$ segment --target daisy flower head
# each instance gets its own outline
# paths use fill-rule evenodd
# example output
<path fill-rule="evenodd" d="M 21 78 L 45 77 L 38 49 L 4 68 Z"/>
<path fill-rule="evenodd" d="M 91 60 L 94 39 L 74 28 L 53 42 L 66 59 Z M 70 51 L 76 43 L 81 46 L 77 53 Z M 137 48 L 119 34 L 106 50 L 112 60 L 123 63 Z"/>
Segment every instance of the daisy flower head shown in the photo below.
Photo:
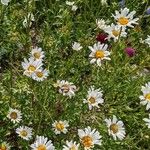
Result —
<path fill-rule="evenodd" d="M 63 150 L 78 150 L 79 148 L 79 144 L 76 144 L 76 142 L 73 142 L 72 139 L 69 143 L 69 141 L 66 141 L 66 145 L 63 145 Z"/>
<path fill-rule="evenodd" d="M 32 57 L 36 60 L 42 60 L 45 56 L 43 50 L 42 52 L 42 48 L 41 48 L 36 47 L 32 49 L 31 52 L 31 57 Z"/>
<path fill-rule="evenodd" d="M 144 40 L 146 44 L 148 44 L 150 48 L 150 36 L 149 34 L 145 40 Z"/>
<path fill-rule="evenodd" d="M 120 140 L 124 139 L 126 133 L 125 132 L 124 123 L 120 120 L 117 119 L 115 115 L 113 115 L 113 119 L 105 119 L 106 125 L 107 123 L 108 131 L 109 135 L 112 135 L 114 140 L 117 140 L 117 138 Z"/>
<path fill-rule="evenodd" d="M 111 25 L 107 27 L 104 31 L 107 33 L 108 33 L 108 37 L 107 37 L 109 41 L 112 37 L 114 41 L 115 43 L 117 41 L 119 37 L 126 37 L 127 35 L 126 31 L 125 33 L 125 28 L 120 28 L 122 27 L 118 25 L 114 25 L 113 22 Z"/>
<path fill-rule="evenodd" d="M 13 123 L 19 123 L 22 119 L 22 115 L 20 111 L 19 110 L 10 108 L 7 116 Z"/>
<path fill-rule="evenodd" d="M 93 129 L 92 131 L 91 127 L 88 126 L 88 127 L 83 130 L 82 129 L 78 129 L 78 133 L 81 143 L 83 146 L 85 150 L 89 150 L 93 148 L 94 148 L 95 143 L 97 145 L 101 145 L 102 142 L 101 137 L 102 137 L 98 131 L 95 130 L 97 129 Z"/>
<path fill-rule="evenodd" d="M 52 125 L 53 129 L 56 135 L 57 134 L 63 133 L 66 134 L 68 132 L 67 127 L 69 127 L 69 125 L 67 121 L 66 120 L 64 121 L 55 121 Z"/>
<path fill-rule="evenodd" d="M 73 96 L 75 96 L 75 91 L 77 91 L 77 89 L 75 85 L 71 82 L 70 82 L 63 80 L 62 81 L 58 80 L 57 81 L 57 82 L 54 86 L 59 88 L 59 93 L 63 94 L 63 96 L 69 96 L 71 98 Z"/>
<path fill-rule="evenodd" d="M 4 142 L 1 144 L 0 145 L 0 150 L 10 150 L 10 145 L 8 143 Z"/>
<path fill-rule="evenodd" d="M 97 63 L 98 66 L 101 66 L 103 60 L 112 60 L 109 58 L 110 52 L 107 50 L 108 46 L 107 44 L 100 44 L 99 42 L 95 44 L 94 45 L 93 47 L 89 46 L 89 48 L 91 51 L 90 55 L 89 56 L 91 59 L 90 63 L 93 64 L 93 63 Z"/>
<path fill-rule="evenodd" d="M 75 42 L 72 44 L 72 49 L 76 51 L 80 51 L 83 47 L 79 44 L 81 43 Z"/>
<path fill-rule="evenodd" d="M 71 6 L 73 6 L 75 2 L 66 1 L 66 5 Z"/>
<path fill-rule="evenodd" d="M 21 126 L 16 129 L 16 133 L 23 139 L 26 140 L 30 140 L 32 137 L 32 129 L 26 126 Z"/>
<path fill-rule="evenodd" d="M 33 73 L 42 67 L 43 64 L 42 64 L 41 60 L 36 60 L 32 57 L 30 58 L 28 59 L 30 60 L 24 59 L 24 62 L 22 62 L 22 66 L 25 71 L 24 70 L 24 75 L 29 76 L 27 77 L 31 77 L 32 73 Z"/>
<path fill-rule="evenodd" d="M 143 120 L 147 123 L 145 124 L 149 127 L 147 128 L 150 128 L 150 115 L 149 113 L 149 118 L 144 118 Z"/>
<path fill-rule="evenodd" d="M 146 110 L 149 110 L 150 108 L 150 82 L 149 82 L 144 85 L 146 86 L 142 86 L 141 90 L 143 94 L 144 95 L 142 95 L 139 97 L 141 101 L 140 103 L 143 105 L 146 105 Z"/>
<path fill-rule="evenodd" d="M 136 11 L 129 12 L 129 9 L 127 8 L 123 8 L 125 9 L 121 9 L 120 13 L 119 11 L 115 11 L 115 15 L 113 15 L 113 16 L 117 22 L 117 24 L 121 26 L 122 27 L 127 27 L 127 26 L 132 28 L 135 27 L 131 24 L 139 24 L 136 22 L 140 19 L 138 18 L 134 18 L 134 16 L 136 12 Z"/>
<path fill-rule="evenodd" d="M 11 1 L 9 0 L 1 0 L 1 3 L 4 5 L 9 5 L 7 4 Z"/>
<path fill-rule="evenodd" d="M 103 30 L 107 27 L 106 23 L 104 19 L 96 19 L 96 24 L 99 29 Z"/>
<path fill-rule="evenodd" d="M 88 103 L 89 109 L 90 110 L 94 107 L 100 108 L 99 107 L 98 105 L 103 103 L 104 101 L 105 100 L 101 97 L 103 96 L 102 91 L 99 90 L 101 89 L 94 89 L 94 86 L 91 86 L 88 91 L 87 99 L 84 99 L 83 101 L 84 103 Z"/>
<path fill-rule="evenodd" d="M 46 69 L 42 69 L 42 68 L 38 70 L 33 73 L 32 76 L 33 79 L 40 82 L 41 81 L 45 80 L 48 76 L 49 71 Z"/>
<path fill-rule="evenodd" d="M 37 136 L 35 142 L 32 144 L 31 144 L 30 148 L 31 146 L 32 150 L 55 150 L 55 148 L 51 140 L 48 140 L 48 138 L 43 136 Z"/>

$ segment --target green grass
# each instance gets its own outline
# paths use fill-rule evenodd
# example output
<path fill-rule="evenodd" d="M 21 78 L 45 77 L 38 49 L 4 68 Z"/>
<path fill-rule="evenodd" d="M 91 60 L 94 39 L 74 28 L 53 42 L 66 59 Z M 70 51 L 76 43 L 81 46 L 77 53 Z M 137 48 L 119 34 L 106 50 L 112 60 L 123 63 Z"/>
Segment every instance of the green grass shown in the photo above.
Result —
<path fill-rule="evenodd" d="M 89 55 L 90 51 L 88 47 L 96 42 L 95 38 L 99 31 L 96 27 L 95 19 L 100 18 L 114 22 L 111 14 L 120 9 L 117 1 L 111 1 L 107 7 L 101 5 L 100 0 L 77 0 L 76 3 L 79 8 L 76 12 L 72 12 L 69 6 L 66 6 L 65 1 L 48 0 L 38 1 L 29 1 L 25 2 L 16 0 L 12 0 L 8 6 L 0 5 L 1 14 L 0 39 L 0 59 L 1 63 L 0 84 L 0 142 L 6 141 L 12 146 L 12 150 L 28 150 L 31 143 L 33 143 L 36 135 L 43 135 L 52 140 L 57 150 L 61 150 L 66 140 L 74 139 L 79 142 L 77 133 L 77 129 L 83 129 L 88 126 L 95 128 L 99 131 L 102 136 L 102 146 L 95 147 L 94 150 L 146 150 L 150 149 L 150 128 L 149 130 L 142 119 L 148 117 L 148 111 L 145 110 L 145 106 L 140 105 L 141 86 L 150 81 L 150 74 L 141 76 L 137 74 L 142 72 L 144 68 L 149 67 L 150 62 L 149 47 L 139 43 L 139 37 L 145 39 L 150 30 L 149 26 L 150 20 L 149 16 L 144 18 L 145 10 L 149 4 L 147 2 L 143 3 L 139 0 L 132 1 L 126 0 L 126 6 L 132 10 L 137 11 L 136 16 L 141 17 L 139 26 L 141 27 L 140 33 L 133 29 L 128 30 L 128 37 L 121 39 L 119 43 L 110 42 L 112 49 L 111 60 L 104 63 L 102 68 L 89 63 Z M 23 70 L 21 64 L 24 58 L 28 57 L 31 50 L 31 46 L 35 44 L 42 48 L 46 55 L 44 60 L 45 66 L 49 71 L 48 79 L 42 82 L 35 81 L 23 75 Z M 104 119 L 111 117 L 115 115 L 124 122 L 126 131 L 126 136 L 124 140 L 120 141 L 115 141 L 108 135 L 107 128 Z M 83 104 L 83 99 L 86 97 L 88 89 L 92 84 L 97 88 L 101 88 L 103 91 L 104 104 L 98 109 L 88 110 L 87 104 Z M 74 83 L 78 89 L 75 96 L 70 99 L 61 95 L 53 85 L 58 80 L 64 79 Z M 56 135 L 52 130 L 52 123 L 56 120 L 65 120 L 69 121 L 69 132 L 65 135 Z M 18 137 L 15 132 L 16 127 L 25 125 L 33 128 L 33 139 L 28 142 Z M 6 116 L 10 107 L 21 110 L 24 119 L 18 124 L 13 124 Z M 29 12 L 34 14 L 35 21 L 31 27 L 24 28 L 22 22 Z M 132 46 L 136 49 L 136 55 L 129 59 L 124 52 L 126 45 L 126 41 L 130 42 Z M 79 41 L 84 48 L 78 52 L 72 50 L 71 46 L 74 41 Z M 138 65 L 134 69 L 133 65 Z M 35 35 L 32 34 L 34 30 Z"/>

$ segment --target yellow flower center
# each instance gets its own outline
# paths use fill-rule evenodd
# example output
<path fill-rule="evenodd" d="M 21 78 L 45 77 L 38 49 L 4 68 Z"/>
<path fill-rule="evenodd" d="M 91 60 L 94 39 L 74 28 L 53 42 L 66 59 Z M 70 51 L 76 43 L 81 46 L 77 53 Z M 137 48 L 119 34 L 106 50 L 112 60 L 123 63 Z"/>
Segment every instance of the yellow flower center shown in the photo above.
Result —
<path fill-rule="evenodd" d="M 119 36 L 120 32 L 121 31 L 113 30 L 112 29 L 112 33 L 115 37 Z"/>
<path fill-rule="evenodd" d="M 89 103 L 94 104 L 96 102 L 94 97 L 90 97 L 89 102 Z"/>
<path fill-rule="evenodd" d="M 36 52 L 32 55 L 37 59 L 39 59 L 41 55 L 39 52 Z"/>
<path fill-rule="evenodd" d="M 76 150 L 76 147 L 74 145 L 68 150 Z"/>
<path fill-rule="evenodd" d="M 37 149 L 38 150 L 47 150 L 46 146 L 43 144 L 41 145 L 39 145 Z"/>
<path fill-rule="evenodd" d="M 150 101 L 150 93 L 149 93 L 145 95 L 145 99 L 149 101 Z"/>
<path fill-rule="evenodd" d="M 129 23 L 129 19 L 128 19 L 124 17 L 120 17 L 118 20 L 118 22 L 122 25 L 127 25 Z"/>
<path fill-rule="evenodd" d="M 110 130 L 113 131 L 114 134 L 118 132 L 118 125 L 114 123 L 115 124 L 111 124 L 110 126 Z"/>
<path fill-rule="evenodd" d="M 69 85 L 66 85 L 66 84 L 61 87 L 62 92 L 66 93 L 69 92 Z"/>
<path fill-rule="evenodd" d="M 95 54 L 95 56 L 98 60 L 98 58 L 102 58 L 106 55 L 104 55 L 104 51 L 102 50 L 97 50 Z"/>
<path fill-rule="evenodd" d="M 2 144 L 0 148 L 0 150 L 7 150 L 7 148 L 5 144 Z"/>
<path fill-rule="evenodd" d="M 16 112 L 12 112 L 10 115 L 10 118 L 15 119 L 17 119 L 18 116 Z"/>
<path fill-rule="evenodd" d="M 89 147 L 90 148 L 93 144 L 93 139 L 89 136 L 84 136 L 81 140 L 81 141 L 84 146 L 85 147 Z"/>
<path fill-rule="evenodd" d="M 26 137 L 28 135 L 27 131 L 23 130 L 20 132 L 20 134 L 21 136 Z"/>
<path fill-rule="evenodd" d="M 36 67 L 32 65 L 31 65 L 28 67 L 28 71 L 33 72 L 36 70 Z"/>
<path fill-rule="evenodd" d="M 43 72 L 36 72 L 36 75 L 40 78 L 44 77 L 43 76 Z"/>
<path fill-rule="evenodd" d="M 62 123 L 57 123 L 56 125 L 56 129 L 60 131 L 62 131 L 64 128 L 64 124 Z"/>

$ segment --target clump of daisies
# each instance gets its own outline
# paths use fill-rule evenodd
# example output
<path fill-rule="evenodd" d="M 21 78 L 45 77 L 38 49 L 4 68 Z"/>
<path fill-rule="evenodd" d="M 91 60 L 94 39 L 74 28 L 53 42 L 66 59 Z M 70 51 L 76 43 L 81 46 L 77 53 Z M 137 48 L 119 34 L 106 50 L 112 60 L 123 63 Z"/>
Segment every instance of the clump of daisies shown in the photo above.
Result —
<path fill-rule="evenodd" d="M 102 104 L 104 101 L 105 100 L 101 97 L 103 96 L 102 91 L 99 90 L 101 89 L 94 89 L 94 86 L 91 86 L 88 91 L 87 99 L 84 99 L 83 102 L 88 104 L 89 108 L 90 111 L 93 107 L 95 107 L 99 108 L 99 104 Z"/>
<path fill-rule="evenodd" d="M 22 66 L 24 70 L 24 73 L 23 74 L 33 79 L 34 80 L 38 81 L 42 81 L 46 79 L 48 76 L 48 70 L 43 68 L 43 60 L 45 56 L 43 50 L 42 52 L 42 48 L 41 48 L 36 47 L 32 49 L 30 54 L 30 58 L 28 59 L 24 58 L 24 62 L 22 62 Z"/>
<path fill-rule="evenodd" d="M 96 23 L 99 29 L 103 30 L 104 32 L 108 34 L 108 35 L 107 39 L 109 40 L 113 39 L 115 43 L 116 42 L 117 42 L 120 37 L 126 37 L 127 35 L 127 27 L 135 28 L 134 27 L 133 25 L 137 25 L 138 23 L 139 18 L 134 18 L 134 16 L 136 12 L 137 11 L 133 11 L 129 12 L 131 11 L 127 8 L 124 8 L 119 11 L 115 11 L 115 14 L 112 15 L 116 21 L 114 25 L 113 23 L 110 25 L 106 25 L 106 23 L 103 19 L 97 20 L 96 19 Z"/>

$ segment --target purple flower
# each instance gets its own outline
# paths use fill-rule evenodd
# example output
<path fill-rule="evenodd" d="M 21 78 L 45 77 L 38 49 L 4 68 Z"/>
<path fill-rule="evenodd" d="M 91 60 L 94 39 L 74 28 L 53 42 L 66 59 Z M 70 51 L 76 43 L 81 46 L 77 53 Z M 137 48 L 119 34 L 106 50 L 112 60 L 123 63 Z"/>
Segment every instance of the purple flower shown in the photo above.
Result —
<path fill-rule="evenodd" d="M 148 7 L 146 11 L 147 14 L 150 15 L 150 7 Z"/>
<path fill-rule="evenodd" d="M 125 47 L 125 52 L 129 57 L 133 57 L 135 54 L 135 49 L 134 49 L 131 47 L 127 47 L 126 49 Z"/>
<path fill-rule="evenodd" d="M 102 32 L 98 34 L 96 38 L 97 41 L 102 43 L 106 43 L 107 41 L 107 37 L 109 36 L 105 33 Z"/>

